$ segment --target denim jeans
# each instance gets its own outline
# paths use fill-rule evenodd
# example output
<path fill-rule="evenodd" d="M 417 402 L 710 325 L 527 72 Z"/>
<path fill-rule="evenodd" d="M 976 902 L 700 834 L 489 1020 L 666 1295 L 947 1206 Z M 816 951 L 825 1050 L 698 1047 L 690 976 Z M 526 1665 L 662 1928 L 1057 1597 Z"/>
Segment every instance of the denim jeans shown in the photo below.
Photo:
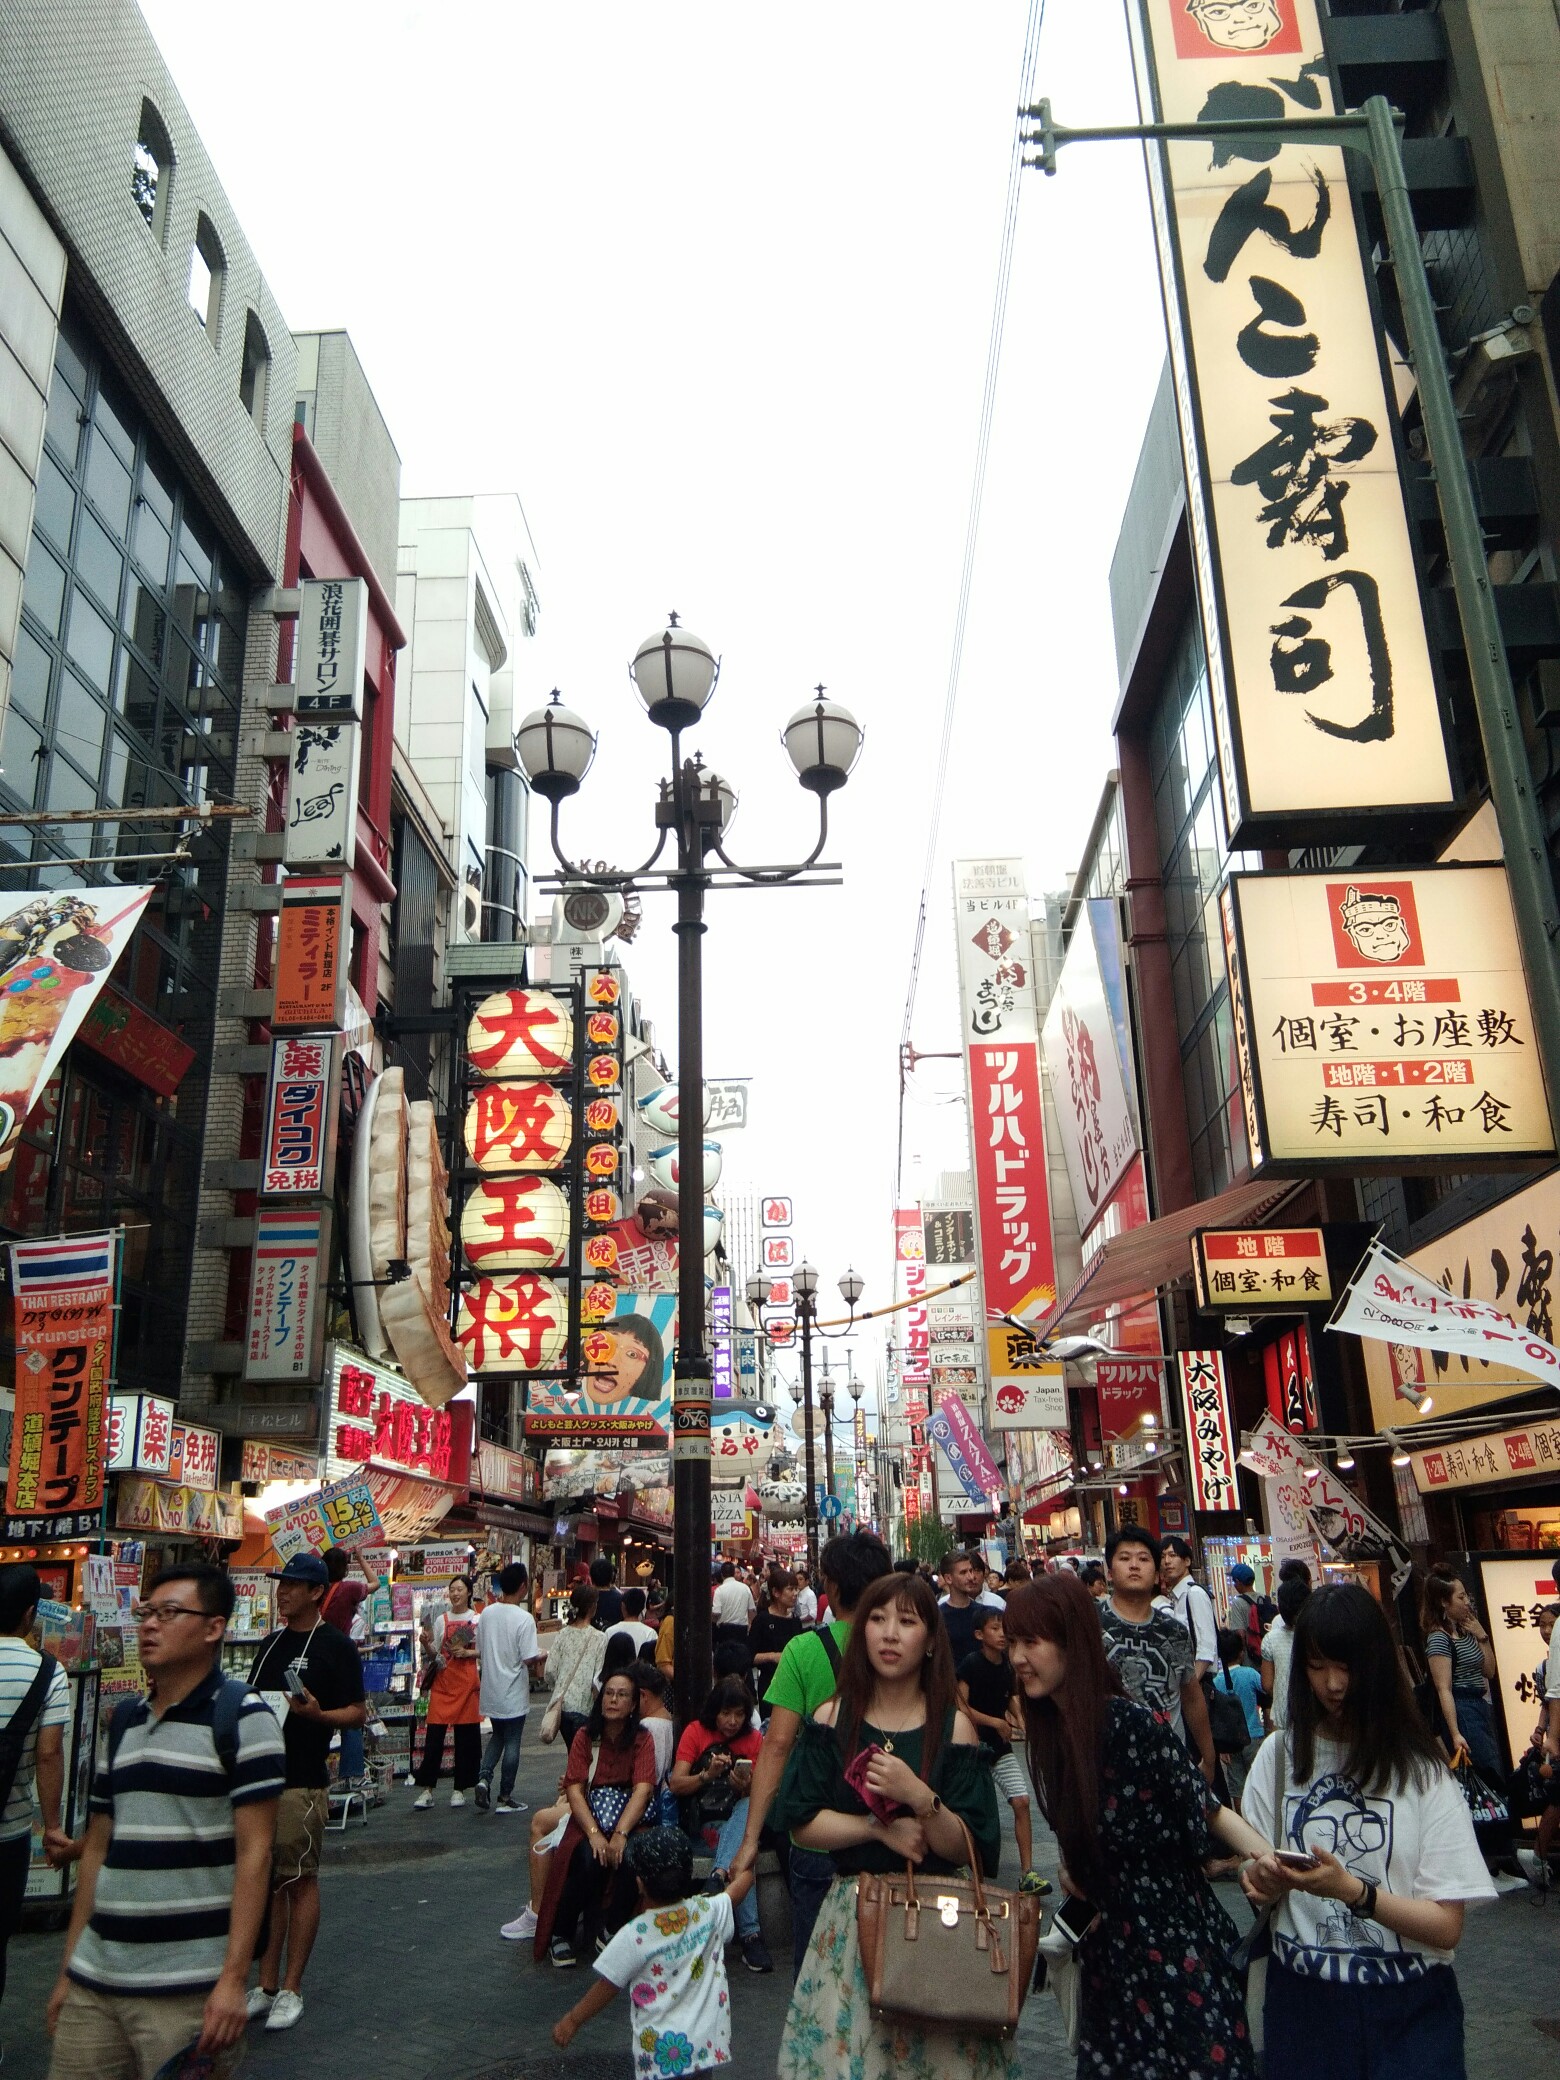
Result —
<path fill-rule="evenodd" d="M 837 1874 L 831 1857 L 799 1847 L 793 1842 L 790 1848 L 789 1884 L 792 1907 L 793 1941 L 793 1979 L 799 1976 L 824 1899 Z"/>
<path fill-rule="evenodd" d="M 738 1801 L 731 1814 L 721 1827 L 715 1850 L 715 1869 L 728 1870 L 741 1844 L 747 1823 L 749 1800 L 744 1797 Z M 756 1881 L 735 1909 L 735 1922 L 738 1938 L 743 1939 L 761 1933 Z"/>
<path fill-rule="evenodd" d="M 500 1785 L 500 1797 L 507 1800 L 511 1797 L 516 1779 L 526 1714 L 511 1718 L 494 1718 L 491 1722 L 491 1732 L 482 1757 L 480 1780 L 490 1785 L 502 1754 L 502 1771 Z"/>

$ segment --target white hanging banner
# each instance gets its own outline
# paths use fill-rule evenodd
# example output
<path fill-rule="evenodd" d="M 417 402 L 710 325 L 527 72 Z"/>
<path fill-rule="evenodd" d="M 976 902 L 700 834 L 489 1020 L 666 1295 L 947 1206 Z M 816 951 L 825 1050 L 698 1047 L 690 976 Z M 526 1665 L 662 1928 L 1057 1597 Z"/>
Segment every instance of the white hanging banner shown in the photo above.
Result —
<path fill-rule="evenodd" d="M 1329 1329 L 1411 1347 L 1454 1352 L 1500 1363 L 1560 1387 L 1560 1349 L 1485 1301 L 1460 1298 L 1442 1288 L 1379 1243 L 1373 1246 L 1350 1282 L 1328 1325 Z"/>
<path fill-rule="evenodd" d="M 1303 1439 L 1293 1436 L 1266 1413 L 1255 1429 L 1242 1438 L 1241 1460 L 1268 1481 L 1286 1485 L 1291 1502 L 1298 1500 L 1312 1532 L 1325 1548 L 1348 1562 L 1377 1561 L 1390 1568 L 1393 1596 L 1399 1595 L 1413 1573 L 1411 1554 L 1396 1533 L 1374 1515 L 1336 1475 L 1310 1453 Z"/>

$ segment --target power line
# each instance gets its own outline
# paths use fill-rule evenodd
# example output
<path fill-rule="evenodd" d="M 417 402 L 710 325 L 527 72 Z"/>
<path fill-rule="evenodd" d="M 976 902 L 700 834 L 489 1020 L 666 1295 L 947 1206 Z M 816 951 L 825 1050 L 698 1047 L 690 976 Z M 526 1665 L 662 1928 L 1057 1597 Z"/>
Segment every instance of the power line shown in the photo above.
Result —
<path fill-rule="evenodd" d="M 899 1203 L 903 1174 L 905 1065 L 918 986 L 930 890 L 936 858 L 978 540 L 1016 234 L 1016 223 L 1023 171 L 1024 143 L 1020 116 L 1015 124 L 974 467 L 945 698 L 901 1036 L 899 1125 L 896 1158 L 895 1205 Z M 1031 0 L 1021 64 L 1018 109 L 1025 110 L 1032 104 L 1046 0 Z"/>

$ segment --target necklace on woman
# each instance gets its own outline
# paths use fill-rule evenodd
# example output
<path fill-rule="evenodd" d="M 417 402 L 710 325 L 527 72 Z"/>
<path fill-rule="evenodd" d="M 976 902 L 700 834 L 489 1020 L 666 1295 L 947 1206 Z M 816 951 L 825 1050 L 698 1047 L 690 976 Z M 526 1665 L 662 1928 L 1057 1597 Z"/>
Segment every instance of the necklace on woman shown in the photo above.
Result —
<path fill-rule="evenodd" d="M 916 1708 L 923 1702 L 918 1695 L 911 1707 L 911 1718 L 891 1729 L 886 1728 L 875 1718 L 873 1723 L 882 1736 L 880 1744 L 886 1754 L 892 1755 L 896 1752 L 894 1743 L 896 1737 L 901 1737 L 912 1728 Z"/>

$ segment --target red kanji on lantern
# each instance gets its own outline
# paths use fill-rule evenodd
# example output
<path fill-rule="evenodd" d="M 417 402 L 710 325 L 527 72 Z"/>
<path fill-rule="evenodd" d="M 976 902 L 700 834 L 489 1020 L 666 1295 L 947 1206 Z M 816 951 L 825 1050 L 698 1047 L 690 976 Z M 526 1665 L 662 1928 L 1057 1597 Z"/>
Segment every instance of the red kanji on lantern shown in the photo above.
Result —
<path fill-rule="evenodd" d="M 602 1047 L 614 1047 L 619 1039 L 619 1025 L 616 1016 L 611 1011 L 598 1011 L 590 1014 L 587 1020 L 587 1036 L 591 1044 Z"/>
<path fill-rule="evenodd" d="M 473 1064 L 485 1073 L 496 1074 L 529 1060 L 543 1073 L 567 1071 L 569 1064 L 566 1050 L 568 1022 L 557 1000 L 544 993 L 509 990 L 487 998 L 475 1011 L 468 1034 L 468 1053 Z"/>

